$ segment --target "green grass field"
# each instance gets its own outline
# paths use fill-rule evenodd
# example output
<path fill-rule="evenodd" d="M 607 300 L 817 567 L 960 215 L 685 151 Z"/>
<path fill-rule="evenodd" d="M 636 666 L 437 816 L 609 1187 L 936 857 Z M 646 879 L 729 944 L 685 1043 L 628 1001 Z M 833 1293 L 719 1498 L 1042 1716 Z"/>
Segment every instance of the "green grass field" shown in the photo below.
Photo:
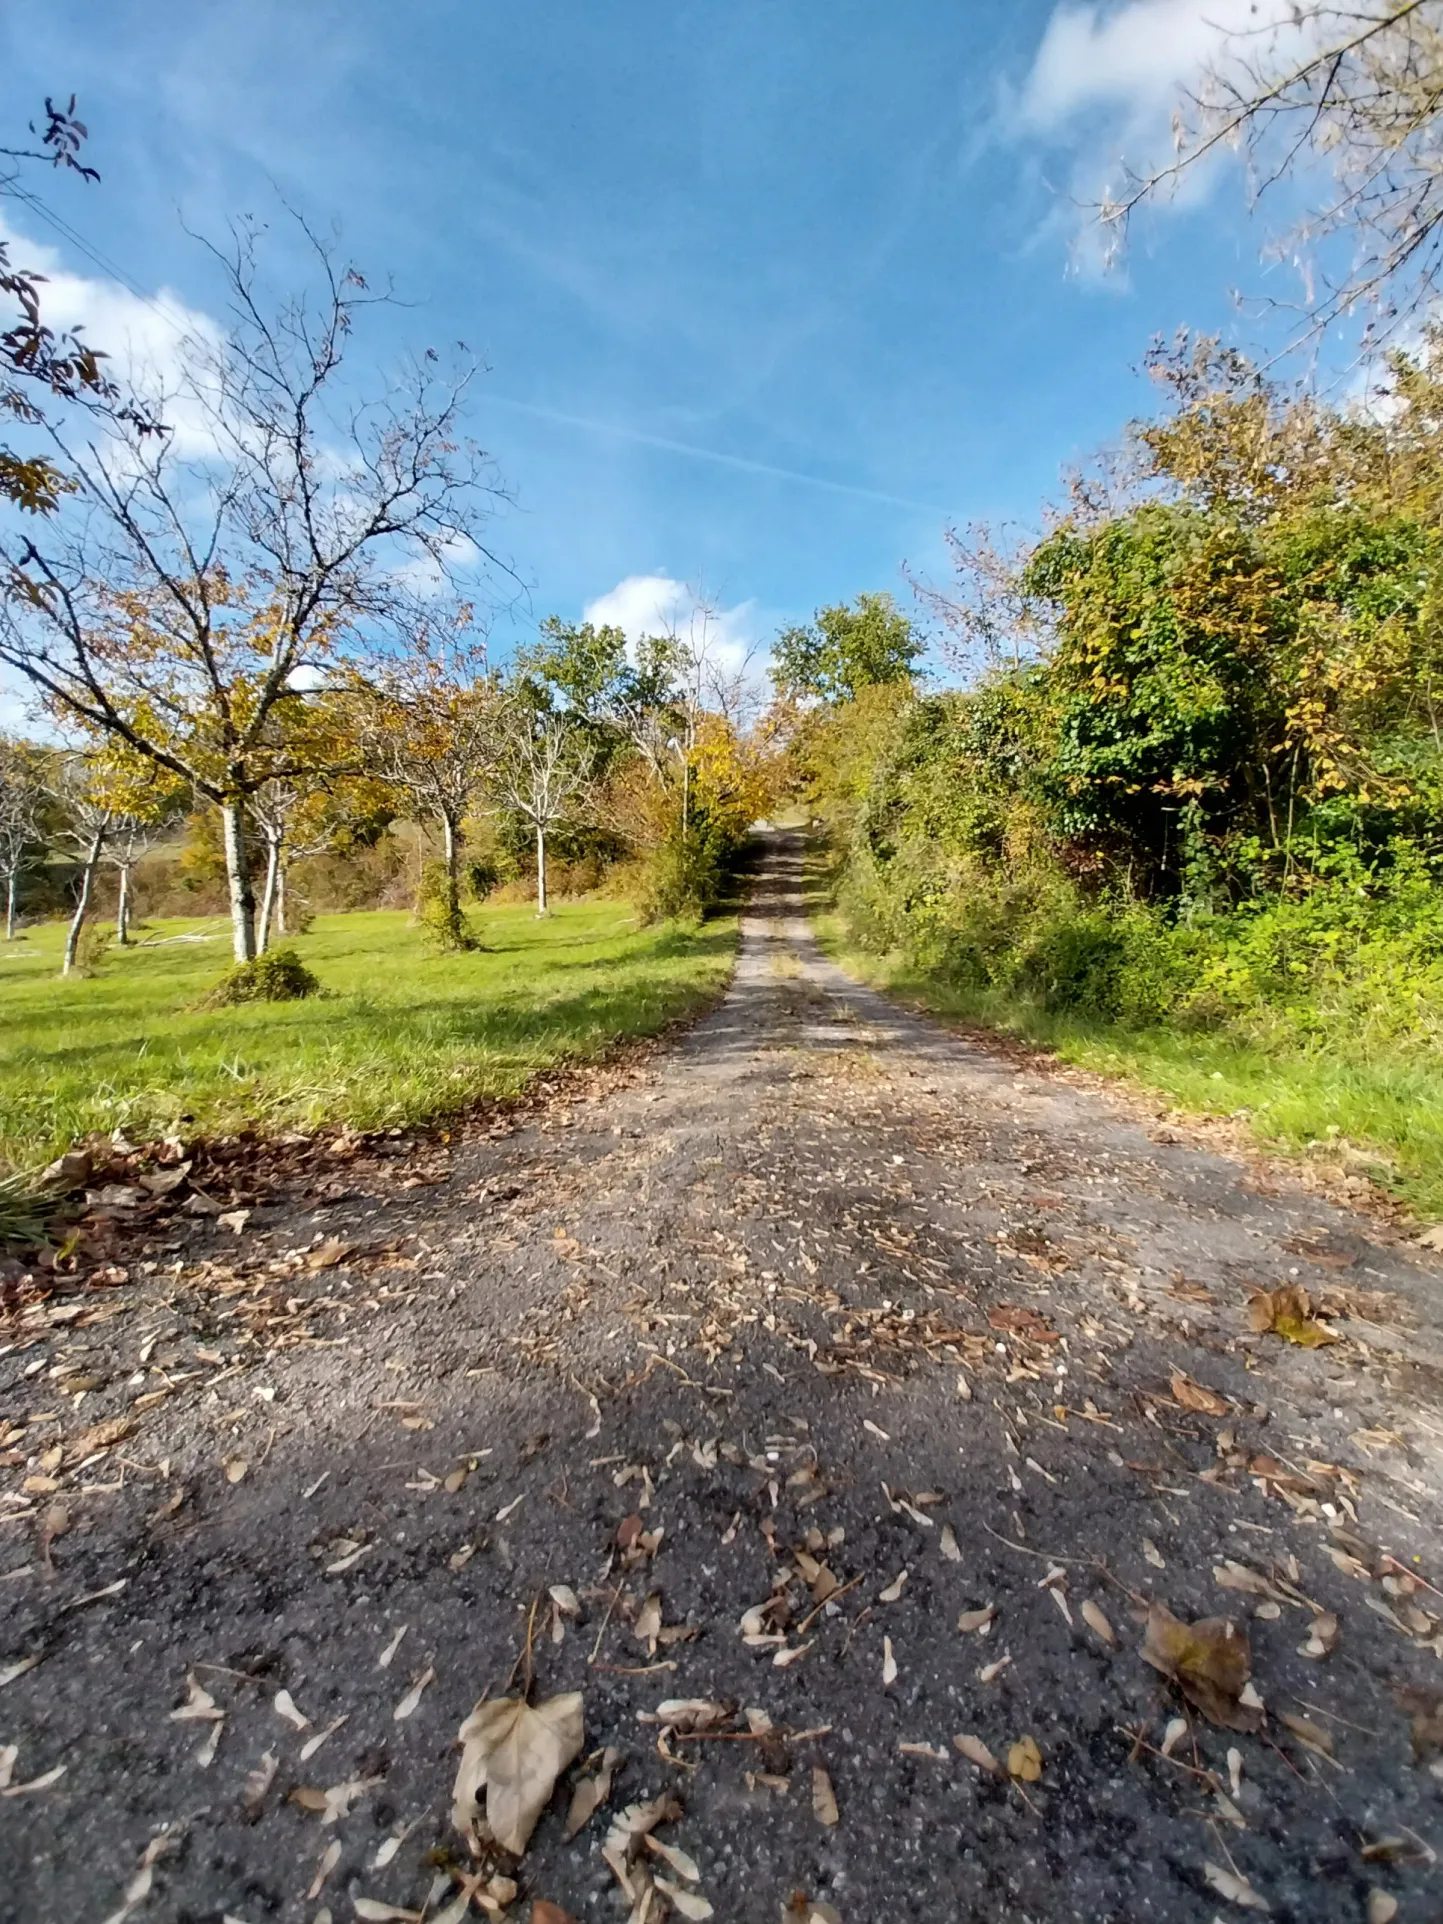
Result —
<path fill-rule="evenodd" d="M 1266 1050 L 1226 1034 L 1147 1028 L 1049 1014 L 1026 1002 L 993 994 L 977 995 L 909 966 L 902 957 L 873 954 L 858 947 L 844 919 L 832 906 L 819 863 L 811 874 L 812 923 L 823 950 L 858 979 L 938 1016 L 992 1028 L 1049 1050 L 1063 1061 L 1162 1094 L 1183 1112 L 1237 1118 L 1263 1144 L 1282 1153 L 1320 1156 L 1393 1191 L 1427 1222 L 1443 1220 L 1443 1065 L 1420 1054 L 1351 1055 L 1342 1047 Z"/>
<path fill-rule="evenodd" d="M 412 1124 L 484 1097 L 508 1097 L 552 1064 L 595 1058 L 619 1038 L 651 1034 L 704 1005 L 725 984 L 737 940 L 735 919 L 638 929 L 627 903 L 598 900 L 562 904 L 543 922 L 525 905 L 472 911 L 485 952 L 432 956 L 404 911 L 321 916 L 310 933 L 285 941 L 319 977 L 327 994 L 302 1001 L 201 1012 L 195 1006 L 230 964 L 230 930 L 221 920 L 155 922 L 138 931 L 140 946 L 108 950 L 92 978 L 58 978 L 63 928 L 47 924 L 0 948 L 0 1163 L 33 1166 L 87 1133 L 121 1128 L 134 1140 L 164 1132 L 221 1132 L 252 1123 L 266 1133 L 343 1121 L 364 1128 Z"/>

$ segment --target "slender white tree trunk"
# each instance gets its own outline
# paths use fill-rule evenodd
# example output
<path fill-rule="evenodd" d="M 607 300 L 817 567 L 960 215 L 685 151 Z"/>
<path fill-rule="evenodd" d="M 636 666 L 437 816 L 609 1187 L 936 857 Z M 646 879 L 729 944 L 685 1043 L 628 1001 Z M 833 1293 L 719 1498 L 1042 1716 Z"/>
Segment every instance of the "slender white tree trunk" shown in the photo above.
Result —
<path fill-rule="evenodd" d="M 67 933 L 61 973 L 66 976 L 73 972 L 79 939 L 90 902 L 95 874 L 104 844 L 104 829 L 95 830 L 82 871 L 80 891 L 75 911 Z"/>
<path fill-rule="evenodd" d="M 17 899 L 18 870 L 12 867 L 7 874 L 6 932 L 6 941 L 15 940 L 15 930 Z"/>
<path fill-rule="evenodd" d="M 256 945 L 258 953 L 265 953 L 269 944 L 271 924 L 276 904 L 279 884 L 281 843 L 279 837 L 267 836 L 267 863 L 261 904 L 257 920 Z"/>
<path fill-rule="evenodd" d="M 256 919 L 254 893 L 249 871 L 244 805 L 236 799 L 221 804 L 224 848 L 233 934 L 233 951 L 237 963 L 252 960 L 256 954 Z"/>
<path fill-rule="evenodd" d="M 120 867 L 118 874 L 118 892 L 116 922 L 117 941 L 122 946 L 129 945 L 130 912 L 131 868 L 129 864 L 125 864 Z"/>
<path fill-rule="evenodd" d="M 546 832 L 544 826 L 538 822 L 536 826 L 537 878 L 537 917 L 545 916 L 548 911 L 546 865 Z"/>

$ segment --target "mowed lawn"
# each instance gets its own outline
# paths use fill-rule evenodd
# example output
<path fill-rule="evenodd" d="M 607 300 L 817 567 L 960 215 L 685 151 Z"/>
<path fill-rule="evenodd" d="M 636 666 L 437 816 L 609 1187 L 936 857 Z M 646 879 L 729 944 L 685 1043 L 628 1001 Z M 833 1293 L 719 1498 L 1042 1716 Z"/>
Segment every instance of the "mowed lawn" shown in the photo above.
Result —
<path fill-rule="evenodd" d="M 196 1007 L 231 962 L 229 927 L 218 919 L 148 923 L 128 951 L 111 947 L 90 979 L 57 977 L 64 933 L 59 923 L 32 929 L 0 950 L 0 1160 L 22 1168 L 45 1160 L 88 1132 L 120 1130 L 137 1140 L 159 1133 L 223 1132 L 251 1124 L 269 1133 L 342 1121 L 364 1128 L 411 1124 L 482 1098 L 511 1095 L 548 1066 L 596 1057 L 618 1038 L 650 1034 L 705 1004 L 727 980 L 736 943 L 735 920 L 639 929 L 629 904 L 603 900 L 560 905 L 543 921 L 524 905 L 472 911 L 485 950 L 451 957 L 430 954 L 405 911 L 321 916 L 310 933 L 286 940 L 320 979 L 326 994 L 297 1002 L 205 1011 Z"/>

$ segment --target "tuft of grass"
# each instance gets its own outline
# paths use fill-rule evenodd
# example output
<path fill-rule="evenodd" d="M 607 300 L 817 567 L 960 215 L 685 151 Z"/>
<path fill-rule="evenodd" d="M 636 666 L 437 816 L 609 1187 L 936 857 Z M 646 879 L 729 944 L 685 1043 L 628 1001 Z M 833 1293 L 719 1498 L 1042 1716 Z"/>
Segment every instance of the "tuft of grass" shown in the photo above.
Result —
<path fill-rule="evenodd" d="M 1049 1050 L 1069 1064 L 1128 1081 L 1164 1095 L 1181 1111 L 1238 1120 L 1263 1144 L 1275 1152 L 1320 1158 L 1351 1173 L 1364 1175 L 1391 1191 L 1425 1220 L 1443 1220 L 1443 1062 L 1379 1048 L 1353 1054 L 1331 1042 L 1266 1048 L 1222 1031 L 1181 1030 L 1162 1025 L 1137 1027 L 1074 1014 L 1050 1013 L 1025 998 L 969 988 L 919 969 L 899 954 L 878 954 L 864 949 L 830 900 L 820 863 L 813 869 L 812 924 L 822 950 L 855 977 L 941 1018 L 979 1024 Z"/>
<path fill-rule="evenodd" d="M 57 977 L 63 934 L 58 925 L 33 929 L 24 944 L 0 945 L 0 1155 L 16 1166 L 41 1163 L 85 1135 L 122 1128 L 128 1136 L 231 1131 L 250 1124 L 267 1133 L 344 1122 L 361 1129 L 413 1125 L 481 1099 L 511 1096 L 552 1065 L 596 1059 L 620 1038 L 650 1035 L 707 1005 L 730 974 L 736 937 L 734 917 L 693 929 L 666 924 L 640 929 L 625 902 L 592 900 L 562 904 L 543 922 L 523 905 L 474 910 L 486 949 L 442 956 L 431 952 L 407 913 L 379 911 L 320 917 L 311 931 L 286 942 L 327 987 L 325 997 L 215 1009 L 199 1007 L 229 959 L 229 928 L 218 920 L 158 922 L 136 948 L 112 951 L 93 980 Z"/>
<path fill-rule="evenodd" d="M 34 1171 L 15 1170 L 0 1173 L 0 1250 L 32 1247 L 44 1242 L 54 1202 Z"/>

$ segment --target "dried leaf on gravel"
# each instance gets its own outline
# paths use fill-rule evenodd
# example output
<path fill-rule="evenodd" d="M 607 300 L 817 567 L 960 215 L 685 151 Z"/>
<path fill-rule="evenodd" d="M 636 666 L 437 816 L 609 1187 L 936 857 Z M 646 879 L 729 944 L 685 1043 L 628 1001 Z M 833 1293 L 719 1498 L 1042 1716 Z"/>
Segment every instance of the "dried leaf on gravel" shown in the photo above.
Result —
<path fill-rule="evenodd" d="M 293 1725 L 298 1731 L 310 1728 L 311 1720 L 300 1711 L 288 1690 L 280 1689 L 273 1698 L 273 1708 L 277 1714 Z"/>
<path fill-rule="evenodd" d="M 652 1592 L 645 1600 L 633 1623 L 633 1632 L 637 1640 L 648 1649 L 649 1654 L 655 1655 L 657 1639 L 662 1627 L 662 1600 L 660 1592 Z"/>
<path fill-rule="evenodd" d="M 615 1771 L 622 1758 L 621 1750 L 608 1746 L 601 1754 L 594 1774 L 582 1778 L 575 1787 L 567 1817 L 565 1835 L 568 1842 L 586 1825 L 597 1810 L 604 1805 L 610 1795 Z"/>
<path fill-rule="evenodd" d="M 392 1712 L 394 1722 L 404 1721 L 414 1714 L 428 1685 L 434 1680 L 436 1674 L 433 1667 L 428 1667 L 415 1681 L 410 1689 L 397 1704 Z"/>
<path fill-rule="evenodd" d="M 222 1466 L 226 1481 L 232 1485 L 237 1484 L 247 1475 L 250 1467 L 249 1461 L 242 1457 L 234 1455 L 223 1459 Z"/>
<path fill-rule="evenodd" d="M 1213 1568 L 1214 1581 L 1220 1587 L 1281 1602 L 1291 1601 L 1267 1578 L 1234 1559 L 1229 1559 Z"/>
<path fill-rule="evenodd" d="M 1300 1654 L 1314 1661 L 1321 1661 L 1335 1649 L 1339 1640 L 1340 1628 L 1338 1617 L 1333 1612 L 1320 1612 L 1312 1621 L 1309 1637 L 1299 1648 Z"/>
<path fill-rule="evenodd" d="M 242 1810 L 245 1816 L 252 1819 L 258 1814 L 277 1772 L 278 1759 L 275 1753 L 265 1752 L 256 1767 L 248 1773 L 241 1801 Z"/>
<path fill-rule="evenodd" d="M 1025 1782 L 1036 1782 L 1042 1774 L 1042 1757 L 1035 1739 L 1029 1735 L 1025 1735 L 1009 1747 L 1007 1766 L 1009 1775 Z"/>
<path fill-rule="evenodd" d="M 319 1895 L 327 1879 L 340 1860 L 343 1849 L 339 1840 L 335 1840 L 327 1846 L 320 1859 L 314 1876 L 306 1894 L 308 1900 L 315 1900 Z"/>
<path fill-rule="evenodd" d="M 68 1767 L 62 1763 L 39 1776 L 24 1783 L 7 1785 L 0 1793 L 0 1797 L 13 1798 L 41 1791 L 47 1789 L 65 1775 Z"/>
<path fill-rule="evenodd" d="M 548 1594 L 562 1616 L 571 1619 L 579 1618 L 581 1611 L 580 1603 L 574 1590 L 569 1585 L 559 1584 L 550 1587 Z"/>
<path fill-rule="evenodd" d="M 958 1545 L 954 1530 L 950 1524 L 944 1523 L 941 1528 L 939 1542 L 939 1549 L 946 1560 L 953 1562 L 962 1562 L 962 1554 Z"/>
<path fill-rule="evenodd" d="M 546 1900 L 537 1899 L 533 1901 L 529 1924 L 576 1924 L 576 1920 L 560 1907 Z"/>
<path fill-rule="evenodd" d="M 403 1625 L 396 1631 L 383 1650 L 377 1661 L 377 1668 L 385 1670 L 389 1668 L 409 1628 L 409 1625 Z"/>
<path fill-rule="evenodd" d="M 1309 1750 L 1331 1758 L 1335 1752 L 1331 1734 L 1308 1718 L 1285 1711 L 1278 1711 L 1279 1721 Z"/>
<path fill-rule="evenodd" d="M 646 1724 L 657 1725 L 684 1732 L 704 1730 L 725 1720 L 732 1712 L 727 1704 L 707 1699 L 668 1699 L 662 1701 L 653 1712 L 638 1712 L 638 1721 Z"/>
<path fill-rule="evenodd" d="M 878 1601 L 884 1603 L 892 1603 L 900 1600 L 909 1576 L 909 1570 L 904 1568 L 892 1582 L 879 1593 Z"/>
<path fill-rule="evenodd" d="M 1093 1599 L 1086 1599 L 1080 1606 L 1081 1615 L 1088 1626 L 1103 1642 L 1110 1646 L 1115 1644 L 1116 1638 L 1112 1625 L 1101 1607 Z"/>
<path fill-rule="evenodd" d="M 1215 1416 L 1227 1416 L 1232 1407 L 1228 1400 L 1217 1392 L 1195 1381 L 1179 1368 L 1174 1368 L 1169 1379 L 1173 1396 L 1178 1404 L 1194 1412 Z"/>
<path fill-rule="evenodd" d="M 1166 1569 L 1167 1565 L 1156 1545 L 1150 1538 L 1144 1537 L 1142 1541 L 1142 1547 L 1145 1559 L 1151 1566 L 1160 1570 Z"/>
<path fill-rule="evenodd" d="M 994 1661 L 979 1668 L 976 1673 L 978 1680 L 984 1684 L 990 1684 L 1012 1664 L 1013 1660 L 1009 1651 Z"/>
<path fill-rule="evenodd" d="M 604 1848 L 624 1860 L 640 1846 L 641 1840 L 662 1823 L 674 1821 L 682 1815 L 681 1804 L 667 1792 L 652 1800 L 625 1807 L 612 1822 L 607 1831 Z"/>
<path fill-rule="evenodd" d="M 357 1896 L 353 1901 L 355 1916 L 366 1924 L 422 1924 L 423 1912 L 406 1909 L 373 1899 Z"/>
<path fill-rule="evenodd" d="M 214 1762 L 224 1727 L 224 1717 L 220 1716 L 211 1724 L 207 1736 L 192 1754 L 192 1762 L 197 1768 L 206 1769 Z"/>
<path fill-rule="evenodd" d="M 830 1776 L 824 1768 L 814 1767 L 812 1771 L 812 1802 L 814 1815 L 823 1826 L 835 1826 L 839 1821 L 839 1813 Z"/>
<path fill-rule="evenodd" d="M 1209 1887 L 1226 1900 L 1242 1908 L 1270 1914 L 1272 1906 L 1256 1892 L 1247 1879 L 1210 1862 L 1204 1862 L 1204 1876 Z"/>
<path fill-rule="evenodd" d="M 654 1880 L 657 1889 L 665 1893 L 670 1902 L 680 1915 L 698 1924 L 715 1916 L 714 1908 L 706 1898 L 699 1893 L 687 1891 L 658 1875 Z"/>
<path fill-rule="evenodd" d="M 884 1637 L 884 1655 L 882 1675 L 884 1687 L 888 1687 L 897 1680 L 898 1670 L 890 1637 Z"/>
<path fill-rule="evenodd" d="M 169 1713 L 169 1721 L 217 1721 L 224 1717 L 224 1712 L 218 1708 L 212 1695 L 201 1686 L 192 1672 L 187 1675 L 187 1698 L 183 1705 Z"/>
<path fill-rule="evenodd" d="M 1366 1924 L 1392 1924 L 1398 1913 L 1398 1901 L 1390 1894 L 1378 1889 L 1374 1889 L 1369 1892 L 1366 1911 Z"/>
<path fill-rule="evenodd" d="M 476 1843 L 480 1792 L 485 1789 L 485 1821 L 493 1837 L 505 1849 L 521 1855 L 562 1771 L 580 1754 L 584 1739 L 582 1694 L 575 1692 L 560 1695 L 533 1707 L 515 1698 L 479 1703 L 460 1728 L 459 1740 L 464 1749 L 453 1792 L 453 1821 L 462 1834 Z"/>
<path fill-rule="evenodd" d="M 1231 1619 L 1209 1618 L 1189 1624 L 1175 1617 L 1164 1605 L 1154 1602 L 1150 1607 L 1142 1653 L 1144 1660 L 1178 1685 L 1184 1696 L 1216 1726 L 1255 1733 L 1263 1723 L 1261 1709 L 1243 1698 L 1251 1675 L 1251 1653 L 1246 1633 Z"/>
<path fill-rule="evenodd" d="M 1000 1771 L 998 1760 L 980 1738 L 966 1733 L 955 1734 L 952 1741 L 956 1749 L 971 1762 L 980 1768 L 994 1774 Z"/>
<path fill-rule="evenodd" d="M 652 1833 L 647 1833 L 644 1839 L 645 1847 L 653 1854 L 660 1857 L 678 1876 L 690 1883 L 700 1883 L 700 1871 L 694 1860 L 685 1852 L 674 1846 L 666 1844 Z"/>
<path fill-rule="evenodd" d="M 305 1263 L 308 1270 L 315 1272 L 336 1266 L 354 1253 L 355 1246 L 332 1236 L 306 1254 Z"/>
<path fill-rule="evenodd" d="M 1336 1334 L 1317 1319 L 1309 1296 L 1299 1284 L 1288 1284 L 1270 1292 L 1260 1290 L 1253 1295 L 1248 1306 L 1247 1318 L 1250 1328 L 1257 1333 L 1276 1333 L 1295 1345 L 1312 1348 L 1332 1344 L 1339 1340 Z"/>
<path fill-rule="evenodd" d="M 958 1631 L 964 1634 L 985 1634 L 989 1632 L 998 1615 L 997 1607 L 994 1603 L 982 1608 L 962 1612 L 959 1616 L 957 1626 Z"/>
<path fill-rule="evenodd" d="M 115 1417 L 96 1423 L 78 1432 L 64 1443 L 65 1462 L 72 1465 L 110 1448 L 132 1435 L 136 1426 L 130 1417 Z"/>

